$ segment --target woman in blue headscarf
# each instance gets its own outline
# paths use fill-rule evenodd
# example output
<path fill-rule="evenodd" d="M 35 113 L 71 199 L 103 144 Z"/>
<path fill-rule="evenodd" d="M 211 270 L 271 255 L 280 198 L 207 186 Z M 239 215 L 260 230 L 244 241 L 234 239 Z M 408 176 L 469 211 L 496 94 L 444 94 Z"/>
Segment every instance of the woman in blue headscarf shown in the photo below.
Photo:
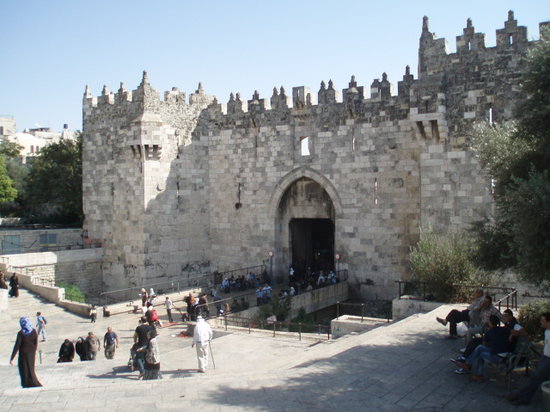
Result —
<path fill-rule="evenodd" d="M 42 386 L 35 374 L 35 360 L 38 343 L 38 337 L 37 333 L 28 317 L 21 317 L 20 322 L 21 330 L 18 332 L 17 337 L 10 360 L 10 364 L 13 365 L 13 360 L 19 351 L 18 364 L 22 387 L 37 387 Z"/>

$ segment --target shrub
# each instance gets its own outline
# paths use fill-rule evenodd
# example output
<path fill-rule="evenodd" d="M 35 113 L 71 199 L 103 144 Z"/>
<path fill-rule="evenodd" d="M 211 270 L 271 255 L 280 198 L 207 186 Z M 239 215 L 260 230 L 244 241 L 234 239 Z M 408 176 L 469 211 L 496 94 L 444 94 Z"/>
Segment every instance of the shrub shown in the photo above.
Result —
<path fill-rule="evenodd" d="M 536 340 L 541 339 L 544 332 L 540 325 L 540 319 L 542 314 L 546 312 L 550 312 L 550 301 L 546 300 L 539 300 L 531 302 L 520 308 L 520 313 L 518 319 L 519 323 L 523 326 L 530 337 Z"/>
<path fill-rule="evenodd" d="M 65 289 L 65 299 L 68 300 L 81 303 L 86 303 L 86 297 L 85 295 L 80 289 L 77 285 L 70 284 L 63 282 L 62 282 L 57 286 Z"/>
<path fill-rule="evenodd" d="M 276 296 L 272 298 L 271 303 L 262 305 L 259 310 L 257 317 L 257 321 L 260 322 L 264 321 L 272 315 L 276 315 L 277 321 L 284 321 L 288 316 L 290 312 L 291 306 L 290 298 L 280 299 Z"/>
<path fill-rule="evenodd" d="M 420 239 L 416 246 L 412 247 L 410 253 L 410 261 L 417 292 L 424 291 L 429 299 L 445 302 L 469 300 L 471 293 L 471 288 L 456 286 L 452 286 L 458 284 L 472 284 L 476 285 L 487 284 L 490 280 L 490 275 L 477 269 L 472 260 L 474 245 L 470 238 L 462 234 L 454 233 L 445 236 L 434 234 L 431 229 L 422 229 L 420 235 Z"/>

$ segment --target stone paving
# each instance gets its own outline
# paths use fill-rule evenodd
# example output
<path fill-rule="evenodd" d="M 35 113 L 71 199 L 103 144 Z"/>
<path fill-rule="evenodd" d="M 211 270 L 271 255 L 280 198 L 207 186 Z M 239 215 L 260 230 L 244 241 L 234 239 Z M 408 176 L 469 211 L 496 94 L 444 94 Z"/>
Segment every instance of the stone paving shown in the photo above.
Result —
<path fill-rule="evenodd" d="M 490 369 L 488 381 L 480 384 L 453 373 L 454 367 L 447 359 L 456 355 L 462 342 L 444 340 L 445 330 L 434 318 L 446 313 L 450 306 L 444 306 L 429 314 L 417 315 L 363 334 L 349 335 L 337 340 L 315 342 L 284 337 L 272 337 L 258 334 L 215 332 L 213 347 L 216 369 L 210 368 L 206 374 L 196 374 L 196 357 L 189 338 L 176 337 L 184 326 L 178 325 L 162 328 L 159 339 L 163 379 L 158 381 L 138 381 L 136 372 L 131 372 L 126 366 L 137 316 L 131 314 L 102 319 L 92 326 L 88 320 L 73 315 L 22 290 L 19 298 L 10 300 L 9 318 L 0 323 L 0 335 L 3 349 L 0 353 L 0 411 L 7 411 L 96 411 L 106 408 L 110 411 L 126 411 L 134 406 L 144 410 L 179 410 L 187 408 L 204 411 L 304 411 L 335 410 L 358 411 L 372 410 L 393 411 L 479 411 L 483 410 L 528 411 L 542 410 L 540 393 L 531 407 L 512 407 L 504 398 L 506 391 L 502 376 Z M 37 374 L 44 388 L 20 389 L 17 368 L 8 364 L 20 316 L 35 314 L 39 309 L 48 318 L 48 340 L 40 345 L 43 363 L 37 366 Z M 74 339 L 92 330 L 102 337 L 108 325 L 112 325 L 122 339 L 114 360 L 106 360 L 101 353 L 96 361 L 55 364 L 58 349 L 65 336 Z"/>

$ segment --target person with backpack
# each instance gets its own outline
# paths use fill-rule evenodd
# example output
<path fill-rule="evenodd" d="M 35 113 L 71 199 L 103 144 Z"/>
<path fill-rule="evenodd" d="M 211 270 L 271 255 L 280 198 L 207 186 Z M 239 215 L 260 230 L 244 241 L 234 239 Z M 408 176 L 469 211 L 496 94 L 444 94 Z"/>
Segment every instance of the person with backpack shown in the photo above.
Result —
<path fill-rule="evenodd" d="M 42 335 L 42 342 L 45 342 L 47 337 L 46 328 L 47 321 L 45 317 L 40 313 L 42 312 L 37 312 L 36 317 L 37 315 L 37 332 L 38 336 Z"/>
<path fill-rule="evenodd" d="M 156 328 L 156 326 L 162 327 L 162 324 L 159 318 L 157 311 L 156 311 L 151 303 L 147 303 L 147 310 L 145 313 L 146 318 L 148 323 L 151 327 Z"/>

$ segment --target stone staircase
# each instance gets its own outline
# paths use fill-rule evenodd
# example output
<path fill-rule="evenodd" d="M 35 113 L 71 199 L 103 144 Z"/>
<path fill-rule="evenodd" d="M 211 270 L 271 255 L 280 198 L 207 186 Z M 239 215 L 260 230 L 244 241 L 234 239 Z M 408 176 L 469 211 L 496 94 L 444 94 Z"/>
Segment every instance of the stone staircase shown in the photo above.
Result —
<path fill-rule="evenodd" d="M 491 373 L 489 381 L 479 384 L 470 381 L 467 376 L 455 375 L 448 357 L 455 356 L 462 342 L 444 340 L 445 330 L 434 318 L 448 312 L 450 306 L 444 306 L 429 314 L 415 315 L 402 321 L 383 326 L 366 333 L 346 336 L 334 341 L 306 342 L 291 338 L 216 331 L 212 347 L 217 369 L 210 368 L 206 374 L 196 374 L 196 360 L 190 339 L 177 337 L 182 325 L 162 329 L 159 339 L 163 379 L 156 381 L 138 381 L 136 372 L 128 371 L 126 364 L 136 317 L 128 314 L 104 319 L 91 327 L 101 337 L 109 321 L 122 338 L 122 344 L 114 360 L 105 360 L 101 354 L 94 362 L 55 363 L 57 349 L 66 336 L 74 339 L 90 329 L 89 322 L 46 303 L 23 291 L 19 300 L 10 301 L 12 320 L 0 325 L 0 335 L 9 353 L 18 328 L 17 320 L 21 312 L 41 310 L 48 318 L 49 341 L 39 346 L 43 349 L 43 363 L 37 366 L 37 374 L 44 388 L 20 389 L 17 367 L 6 366 L 9 354 L 3 351 L 0 361 L 0 410 L 11 411 L 26 410 L 96 410 L 107 408 L 111 411 L 126 411 L 132 407 L 148 410 L 179 410 L 190 407 L 204 411 L 230 411 L 377 410 L 398 411 L 421 410 L 478 411 L 497 408 L 501 411 L 517 410 L 505 401 L 505 385 L 498 375 Z M 521 409 L 527 411 L 540 410 L 540 399 L 536 399 L 534 406 Z"/>

